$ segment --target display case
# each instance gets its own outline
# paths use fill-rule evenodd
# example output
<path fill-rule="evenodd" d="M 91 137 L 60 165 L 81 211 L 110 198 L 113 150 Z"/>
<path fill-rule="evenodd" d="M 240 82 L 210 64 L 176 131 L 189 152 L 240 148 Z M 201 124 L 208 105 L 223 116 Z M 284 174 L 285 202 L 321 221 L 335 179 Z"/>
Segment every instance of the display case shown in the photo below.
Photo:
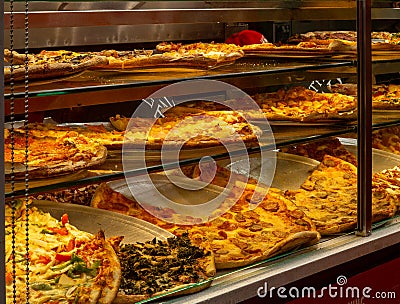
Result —
<path fill-rule="evenodd" d="M 233 168 L 239 163 L 237 171 L 251 176 L 251 168 L 240 168 L 241 158 L 258 159 L 265 153 L 274 155 L 273 175 L 263 181 L 283 190 L 298 188 L 319 162 L 309 159 L 299 159 L 289 154 L 275 158 L 278 150 L 331 138 L 340 138 L 341 144 L 358 157 L 358 229 L 322 237 L 319 242 L 293 248 L 289 251 L 241 267 L 219 270 L 207 289 L 193 294 L 167 298 L 152 298 L 141 301 L 161 301 L 167 303 L 235 303 L 257 298 L 264 299 L 259 290 L 267 283 L 277 288 L 317 274 L 327 269 L 337 267 L 398 244 L 400 233 L 398 219 L 395 215 L 371 225 L 372 207 L 371 174 L 395 167 L 400 163 L 400 150 L 393 153 L 372 149 L 371 132 L 400 125 L 400 113 L 398 108 L 379 110 L 372 108 L 371 86 L 399 82 L 400 51 L 375 52 L 369 45 L 371 31 L 398 32 L 399 10 L 394 2 L 374 2 L 371 9 L 369 1 L 319 1 L 153 1 L 137 2 L 127 1 L 55 2 L 29 1 L 29 8 L 20 2 L 6 2 L 4 9 L 4 49 L 23 50 L 27 42 L 30 52 L 38 52 L 43 49 L 83 51 L 153 49 L 162 41 L 189 43 L 196 42 L 222 42 L 233 33 L 245 29 L 254 29 L 262 32 L 267 39 L 278 44 L 293 35 L 310 31 L 357 31 L 358 48 L 356 52 L 323 56 L 305 54 L 245 56 L 232 63 L 210 69 L 176 66 L 110 70 L 85 70 L 77 74 L 59 78 L 7 83 L 4 87 L 4 116 L 6 128 L 22 121 L 56 123 L 60 126 L 84 128 L 89 125 L 110 127 L 108 118 L 117 114 L 129 117 L 151 98 L 188 101 L 230 99 L 230 89 L 237 88 L 244 97 L 300 86 L 327 93 L 332 84 L 356 83 L 358 119 L 347 121 L 340 120 L 303 122 L 295 121 L 264 121 L 259 127 L 268 136 L 256 145 L 235 146 L 229 149 L 202 146 L 179 152 L 179 156 L 163 162 L 161 151 L 141 151 L 131 157 L 129 149 L 109 150 L 107 160 L 101 165 L 66 176 L 19 181 L 12 180 L 5 183 L 5 201 L 30 196 L 38 197 L 67 189 L 78 189 L 102 183 L 107 183 L 126 196 L 135 195 L 132 191 L 144 192 L 145 182 L 134 188 L 126 187 L 123 181 L 153 173 L 168 172 L 197 164 L 207 156 L 222 166 Z M 196 200 L 208 195 L 171 189 L 163 180 L 160 184 L 172 193 L 172 200 Z M 162 95 L 173 91 L 174 85 L 187 88 L 192 83 L 195 87 L 174 95 Z M 123 230 L 115 233 L 132 235 L 128 227 L 123 225 Z M 400 195 L 394 205 L 400 208 Z M 93 213 L 98 217 L 98 210 L 93 208 Z M 11 169 L 6 167 L 6 175 Z"/>

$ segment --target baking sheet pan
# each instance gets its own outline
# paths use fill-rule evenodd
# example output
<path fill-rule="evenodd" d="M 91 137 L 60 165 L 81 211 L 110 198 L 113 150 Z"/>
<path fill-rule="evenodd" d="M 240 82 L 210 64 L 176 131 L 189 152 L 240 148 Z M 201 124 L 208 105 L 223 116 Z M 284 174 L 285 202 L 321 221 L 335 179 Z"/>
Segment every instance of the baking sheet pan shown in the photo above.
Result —
<path fill-rule="evenodd" d="M 43 211 L 48 212 L 55 218 L 60 219 L 63 214 L 67 212 L 71 224 L 82 230 L 95 234 L 101 229 L 105 232 L 106 237 L 120 236 L 124 236 L 123 243 L 143 242 L 151 240 L 155 237 L 161 240 L 165 240 L 169 237 L 173 237 L 173 234 L 165 230 L 147 222 L 136 218 L 104 210 L 85 206 L 65 203 L 58 203 L 40 200 L 37 200 L 32 202 L 34 206 Z"/>

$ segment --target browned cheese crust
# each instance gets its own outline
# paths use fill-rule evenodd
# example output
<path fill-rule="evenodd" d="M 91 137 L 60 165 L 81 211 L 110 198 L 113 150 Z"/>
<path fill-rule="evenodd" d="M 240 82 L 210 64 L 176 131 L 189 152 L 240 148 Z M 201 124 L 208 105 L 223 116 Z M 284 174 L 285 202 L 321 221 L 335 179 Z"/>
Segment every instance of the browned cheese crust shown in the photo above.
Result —
<path fill-rule="evenodd" d="M 338 233 L 350 230 L 355 228 L 357 223 L 357 169 L 354 165 L 333 156 L 325 155 L 321 164 L 314 170 L 303 184 L 299 190 L 290 190 L 286 191 L 287 197 L 293 200 L 293 202 L 311 218 L 322 235 L 326 235 Z M 375 184 L 373 187 L 373 221 L 376 222 L 394 215 L 396 207 L 393 201 L 394 197 L 389 193 L 383 190 Z"/>

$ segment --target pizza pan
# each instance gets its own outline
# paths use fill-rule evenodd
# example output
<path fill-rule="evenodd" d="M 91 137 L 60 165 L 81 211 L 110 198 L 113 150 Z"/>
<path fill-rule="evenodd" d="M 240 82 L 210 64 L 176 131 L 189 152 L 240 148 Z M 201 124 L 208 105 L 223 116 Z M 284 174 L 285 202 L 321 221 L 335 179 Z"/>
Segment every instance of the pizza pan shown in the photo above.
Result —
<path fill-rule="evenodd" d="M 173 237 L 173 234 L 148 222 L 129 216 L 100 209 L 80 205 L 64 203 L 57 203 L 49 201 L 39 200 L 35 200 L 32 205 L 43 211 L 48 212 L 55 218 L 60 219 L 64 212 L 68 214 L 70 223 L 81 230 L 96 234 L 100 229 L 104 231 L 107 238 L 117 236 L 124 236 L 123 243 L 143 242 L 151 240 L 155 237 L 161 240 L 165 240 L 170 237 Z"/>
<path fill-rule="evenodd" d="M 168 175 L 161 173 L 150 174 L 151 182 L 142 176 L 134 177 L 128 179 L 129 183 L 129 188 L 126 180 L 122 180 L 112 181 L 108 183 L 108 186 L 115 191 L 119 192 L 129 199 L 133 199 L 142 203 L 151 205 L 162 200 L 168 199 L 179 205 L 197 205 L 207 203 L 222 193 L 223 189 L 217 186 L 183 177 L 178 176 L 173 173 L 172 169 Z M 133 191 L 135 197 L 131 196 Z"/>
<path fill-rule="evenodd" d="M 271 179 L 268 177 L 273 171 L 273 167 L 271 167 L 271 159 L 274 155 L 262 159 L 259 157 L 249 157 L 250 168 L 246 168 L 246 160 L 239 160 L 230 164 L 226 165 L 227 168 L 236 173 L 247 175 L 247 176 L 258 180 L 262 183 L 268 184 L 272 187 L 284 190 L 291 190 L 298 189 L 302 183 L 306 180 L 312 170 L 313 170 L 318 166 L 319 162 L 315 160 L 308 158 L 291 154 L 279 152 L 276 152 L 275 156 L 276 158 L 276 168 L 272 183 L 268 181 Z M 263 169 L 263 173 L 261 175 L 261 169 Z"/>
<path fill-rule="evenodd" d="M 383 170 L 392 168 L 396 166 L 400 166 L 400 156 L 396 154 L 373 148 L 372 151 L 372 156 L 373 160 L 372 165 L 373 173 L 382 171 Z M 357 157 L 357 140 L 352 138 L 339 138 L 340 142 L 344 145 L 347 150 L 352 153 Z"/>
<path fill-rule="evenodd" d="M 398 109 L 388 110 L 379 110 L 373 109 L 372 111 L 372 115 L 373 123 L 378 123 L 387 122 L 400 119 L 400 112 Z"/>

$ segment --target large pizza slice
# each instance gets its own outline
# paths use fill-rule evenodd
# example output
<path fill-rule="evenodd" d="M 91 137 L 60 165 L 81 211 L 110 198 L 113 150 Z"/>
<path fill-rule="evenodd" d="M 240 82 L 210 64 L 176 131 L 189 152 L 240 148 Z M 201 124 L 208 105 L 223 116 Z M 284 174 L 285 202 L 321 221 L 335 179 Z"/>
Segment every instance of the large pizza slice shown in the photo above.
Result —
<path fill-rule="evenodd" d="M 28 140 L 23 131 L 21 128 L 21 132 L 15 131 L 13 137 L 7 129 L 5 133 L 4 150 L 4 159 L 6 167 L 6 177 L 8 177 L 13 173 L 16 178 L 24 177 L 27 164 L 30 177 L 35 178 L 47 177 L 56 175 L 69 173 L 103 163 L 106 159 L 107 155 L 107 149 L 98 143 L 89 139 L 82 135 L 72 131 L 68 132 L 57 138 L 49 137 L 40 138 L 28 136 Z"/>
<path fill-rule="evenodd" d="M 96 54 L 87 52 L 87 53 L 62 50 L 50 51 L 43 50 L 43 51 L 37 54 L 29 54 L 27 55 L 5 49 L 4 52 L 4 58 L 6 62 L 12 63 L 12 66 L 4 66 L 4 79 L 6 83 L 12 81 L 20 81 L 25 79 L 25 74 L 27 69 L 29 79 L 47 79 L 73 75 L 100 64 L 104 64 L 108 62 L 108 59 L 104 56 L 100 56 Z M 25 65 L 25 60 L 27 63 L 27 68 Z"/>
<path fill-rule="evenodd" d="M 112 303 L 134 303 L 151 297 L 168 296 L 175 296 L 197 292 L 210 286 L 212 279 L 216 273 L 214 257 L 210 250 L 195 245 L 189 238 L 187 234 L 181 236 L 168 238 L 165 242 L 155 239 L 142 243 L 125 243 L 118 246 L 114 246 L 121 264 L 122 275 L 121 284 L 116 298 Z"/>
<path fill-rule="evenodd" d="M 106 57 L 108 61 L 92 67 L 96 69 L 112 69 L 116 70 L 125 69 L 133 69 L 149 67 L 179 66 L 201 68 L 212 68 L 226 64 L 231 63 L 240 58 L 244 55 L 240 48 L 234 45 L 230 45 L 209 43 L 199 43 L 184 45 L 163 42 L 156 46 L 158 53 L 151 50 L 126 50 L 122 51 L 112 50 L 104 50 L 95 54 Z"/>
<path fill-rule="evenodd" d="M 28 134 L 31 139 L 46 140 L 56 139 L 59 140 L 67 137 L 72 134 L 82 136 L 86 138 L 96 145 L 100 145 L 105 147 L 108 149 L 121 149 L 124 139 L 125 132 L 119 131 L 112 128 L 109 128 L 102 123 L 96 124 L 86 124 L 84 123 L 80 124 L 62 125 L 43 123 L 32 123 L 28 125 Z M 25 129 L 23 128 L 16 128 L 15 131 L 18 134 L 25 134 Z"/>
<path fill-rule="evenodd" d="M 278 190 L 271 189 L 266 195 L 266 188 L 258 189 L 261 193 L 256 193 L 254 183 L 248 183 L 239 177 L 233 186 L 231 192 L 223 203 L 234 205 L 226 212 L 208 223 L 196 224 L 197 220 L 193 218 L 193 225 L 181 225 L 173 224 L 177 217 L 183 216 L 168 208 L 154 207 L 152 212 L 156 217 L 145 211 L 138 202 L 129 199 L 120 193 L 113 190 L 105 184 L 100 185 L 95 194 L 92 201 L 92 206 L 134 216 L 152 223 L 170 231 L 176 235 L 182 235 L 188 231 L 191 240 L 196 244 L 208 244 L 213 252 L 217 269 L 237 267 L 250 264 L 296 248 L 318 242 L 319 235 L 310 219 L 289 200 L 284 197 Z M 251 197 L 257 197 L 262 200 L 257 207 L 251 210 L 254 206 L 251 202 Z M 242 194 L 243 185 L 245 189 Z"/>
<path fill-rule="evenodd" d="M 269 43 L 254 44 L 242 46 L 245 56 L 258 57 L 258 56 L 265 57 L 287 57 L 296 56 L 300 57 L 317 56 L 329 56 L 333 54 L 332 50 L 328 47 L 330 46 L 325 44 L 321 44 L 312 41 L 300 42 L 297 44 L 291 44 L 275 43 L 277 44 Z"/>
<path fill-rule="evenodd" d="M 400 211 L 400 167 L 397 166 L 392 168 L 383 170 L 383 171 L 375 173 L 372 178 L 372 182 L 374 186 L 381 192 L 386 192 L 390 193 L 390 195 L 394 197 L 393 201 L 396 206 L 398 214 Z"/>
<path fill-rule="evenodd" d="M 83 303 L 111 303 L 116 296 L 119 287 L 121 274 L 120 264 L 117 256 L 110 243 L 105 240 L 103 231 L 95 235 L 80 230 L 69 223 L 68 215 L 64 214 L 59 221 L 52 217 L 49 213 L 43 212 L 34 207 L 29 208 L 27 225 L 25 205 L 17 201 L 14 205 L 6 204 L 6 241 L 5 264 L 6 303 L 58 303 L 62 304 Z"/>
<path fill-rule="evenodd" d="M 400 154 L 400 126 L 391 126 L 393 127 L 384 128 L 373 131 L 372 138 L 372 144 L 373 148 L 379 149 L 385 151 L 396 154 Z"/>
<path fill-rule="evenodd" d="M 339 158 L 357 166 L 357 159 L 355 155 L 346 149 L 346 147 L 342 144 L 338 138 L 332 137 L 319 140 L 308 143 L 300 144 L 281 148 L 281 152 L 288 153 L 298 155 L 317 160 L 318 161 L 323 161 L 325 155 L 330 155 Z"/>
<path fill-rule="evenodd" d="M 186 113 L 182 115 L 166 115 L 158 119 L 134 118 L 126 118 L 119 116 L 110 118 L 111 123 L 116 127 L 125 131 L 125 139 L 124 144 L 133 146 L 138 145 L 146 146 L 147 149 L 157 150 L 163 147 L 170 148 L 183 146 L 181 147 L 185 149 L 201 148 L 216 146 L 223 144 L 234 144 L 238 142 L 242 142 L 246 144 L 258 144 L 258 140 L 262 133 L 260 128 L 246 121 L 246 120 L 240 112 L 232 111 L 208 111 L 210 112 L 190 113 Z"/>
<path fill-rule="evenodd" d="M 327 46 L 332 51 L 339 53 L 353 53 L 357 52 L 357 31 L 314 31 L 301 34 L 296 34 L 288 39 L 288 43 L 295 43 L 295 44 L 304 42 L 313 43 L 323 46 Z M 388 51 L 396 51 L 400 50 L 397 41 L 397 33 L 381 32 L 372 32 L 371 35 L 372 43 L 371 47 L 373 52 Z"/>
<path fill-rule="evenodd" d="M 169 56 L 177 54 L 183 58 L 180 61 L 186 62 L 195 66 L 205 64 L 211 66 L 219 66 L 217 65 L 232 63 L 238 59 L 243 57 L 244 53 L 240 47 L 233 44 L 219 43 L 204 43 L 200 42 L 188 44 L 165 42 L 161 42 L 156 47 L 157 51 Z"/>
<path fill-rule="evenodd" d="M 372 86 L 372 108 L 375 110 L 396 110 L 400 109 L 400 85 L 396 84 L 378 84 Z M 329 89 L 333 92 L 344 94 L 352 96 L 357 96 L 357 84 L 349 83 L 339 84 L 331 85 Z"/>
<path fill-rule="evenodd" d="M 268 120 L 309 122 L 329 120 L 352 120 L 356 119 L 356 100 L 354 97 L 336 93 L 319 93 L 301 86 L 297 86 L 286 89 L 281 89 L 275 92 L 269 93 L 262 93 L 251 96 L 257 103 Z"/>
<path fill-rule="evenodd" d="M 67 140 L 74 140 L 74 136 L 83 137 L 90 141 L 87 148 L 92 148 L 103 146 L 109 149 L 121 149 L 123 145 L 134 148 L 144 148 L 154 150 L 159 150 L 163 147 L 168 148 L 182 147 L 184 149 L 192 149 L 235 144 L 239 142 L 249 146 L 257 145 L 262 133 L 259 127 L 248 122 L 242 113 L 235 111 L 202 111 L 198 113 L 181 112 L 177 115 L 173 112 L 157 119 L 147 118 L 129 118 L 118 115 L 110 118 L 111 123 L 115 129 L 106 128 L 103 124 L 95 125 L 83 125 L 78 127 L 36 123 L 29 125 L 29 137 L 32 142 L 48 141 L 61 142 Z M 22 128 L 14 130 L 23 148 L 25 130 Z M 44 150 L 42 145 L 39 150 Z"/>
<path fill-rule="evenodd" d="M 353 165 L 343 160 L 329 155 L 325 155 L 323 160 L 319 166 L 314 170 L 298 190 L 290 190 L 286 191 L 286 196 L 294 202 L 298 208 L 305 212 L 306 215 L 312 219 L 316 226 L 318 231 L 323 235 L 328 235 L 350 230 L 355 228 L 357 223 L 357 168 Z M 396 210 L 395 202 L 398 198 L 389 191 L 384 190 L 375 182 L 372 191 L 373 200 L 372 201 L 373 223 L 393 216 Z"/>

